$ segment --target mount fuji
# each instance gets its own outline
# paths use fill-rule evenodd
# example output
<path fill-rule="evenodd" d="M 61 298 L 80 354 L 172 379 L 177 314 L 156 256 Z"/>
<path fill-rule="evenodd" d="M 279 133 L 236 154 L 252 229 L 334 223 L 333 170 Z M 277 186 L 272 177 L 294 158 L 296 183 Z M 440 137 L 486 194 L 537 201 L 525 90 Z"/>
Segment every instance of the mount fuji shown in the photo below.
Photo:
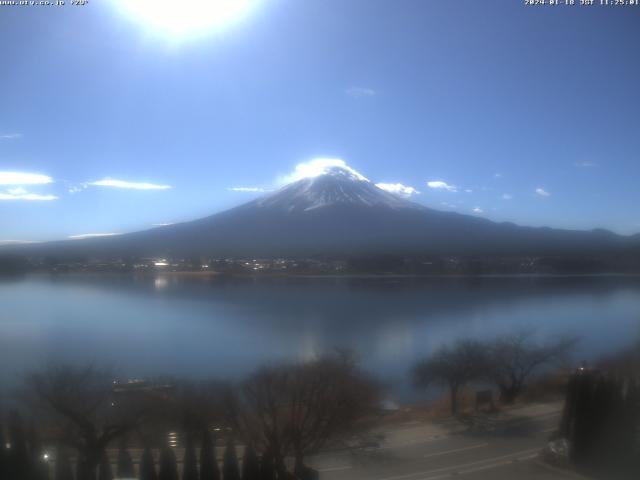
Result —
<path fill-rule="evenodd" d="M 376 255 L 589 255 L 634 252 L 640 252 L 640 238 L 620 236 L 605 230 L 584 231 L 523 227 L 510 223 L 496 223 L 482 218 L 428 208 L 381 189 L 357 172 L 345 166 L 333 166 L 312 177 L 302 178 L 260 198 L 234 208 L 197 220 L 117 236 L 26 245 L 19 249 L 24 253 L 107 256 L 124 255 L 147 256 L 178 256 L 201 255 L 224 257 L 271 257 Z"/>

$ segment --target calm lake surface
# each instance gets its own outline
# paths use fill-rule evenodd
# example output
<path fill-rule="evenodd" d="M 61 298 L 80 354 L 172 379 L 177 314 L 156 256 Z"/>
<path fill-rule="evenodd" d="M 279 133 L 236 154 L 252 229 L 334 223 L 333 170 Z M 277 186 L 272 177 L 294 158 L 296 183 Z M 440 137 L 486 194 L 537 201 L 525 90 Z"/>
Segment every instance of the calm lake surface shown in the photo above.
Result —
<path fill-rule="evenodd" d="M 113 367 L 130 376 L 174 374 L 202 377 L 238 378 L 261 365 L 289 359 L 305 359 L 336 347 L 347 347 L 359 352 L 363 367 L 387 382 L 398 398 L 412 396 L 408 373 L 413 362 L 441 345 L 461 337 L 489 338 L 532 326 L 541 340 L 562 335 L 579 335 L 581 339 L 574 360 L 591 359 L 627 348 L 640 339 L 640 277 L 590 277 L 428 278 L 416 279 L 396 278 L 236 279 L 101 275 L 63 275 L 0 279 L 0 381 L 8 386 L 28 369 L 40 367 L 49 362 L 92 362 Z"/>

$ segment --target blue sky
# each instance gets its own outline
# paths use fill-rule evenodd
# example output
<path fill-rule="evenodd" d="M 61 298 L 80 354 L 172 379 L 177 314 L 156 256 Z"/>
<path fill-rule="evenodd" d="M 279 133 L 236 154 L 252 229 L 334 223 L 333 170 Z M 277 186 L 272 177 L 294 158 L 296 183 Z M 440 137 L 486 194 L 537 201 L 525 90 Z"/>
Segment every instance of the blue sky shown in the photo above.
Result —
<path fill-rule="evenodd" d="M 120 233 L 205 216 L 252 199 L 261 192 L 232 190 L 273 189 L 300 164 L 318 158 L 339 158 L 376 183 L 399 184 L 418 190 L 410 199 L 432 207 L 525 224 L 588 229 L 602 226 L 621 233 L 640 233 L 640 191 L 640 55 L 640 7 L 525 7 L 521 1 L 245 0 L 247 10 L 227 20 L 220 11 L 200 11 L 196 0 L 189 11 L 165 5 L 161 18 L 143 2 L 137 17 L 114 1 L 91 2 L 85 7 L 0 7 L 0 41 L 3 46 L 0 86 L 0 240 L 39 241 L 95 233 Z"/>

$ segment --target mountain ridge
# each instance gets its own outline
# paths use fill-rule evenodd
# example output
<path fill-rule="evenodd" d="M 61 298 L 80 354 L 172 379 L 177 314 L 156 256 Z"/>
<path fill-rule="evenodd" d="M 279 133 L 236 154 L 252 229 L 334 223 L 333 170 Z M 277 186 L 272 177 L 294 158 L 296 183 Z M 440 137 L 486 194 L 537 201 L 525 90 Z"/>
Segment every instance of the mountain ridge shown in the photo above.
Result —
<path fill-rule="evenodd" d="M 640 251 L 640 236 L 625 237 L 602 229 L 588 231 L 519 226 L 510 222 L 498 223 L 479 217 L 431 209 L 380 189 L 363 176 L 348 168 L 332 167 L 317 175 L 295 181 L 274 192 L 233 208 L 199 219 L 116 236 L 25 245 L 0 250 L 36 254 L 103 256 L 189 256 L 194 255 L 232 257 L 348 256 L 373 254 L 398 255 L 581 255 L 636 253 Z"/>

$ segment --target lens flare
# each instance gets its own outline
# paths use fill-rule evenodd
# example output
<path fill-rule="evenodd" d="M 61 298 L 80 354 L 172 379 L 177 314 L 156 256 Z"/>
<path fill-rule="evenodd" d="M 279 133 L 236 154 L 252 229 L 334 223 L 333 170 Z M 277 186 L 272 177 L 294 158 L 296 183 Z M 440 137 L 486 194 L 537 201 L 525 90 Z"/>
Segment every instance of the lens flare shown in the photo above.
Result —
<path fill-rule="evenodd" d="M 181 37 L 204 34 L 227 26 L 243 18 L 263 0 L 191 0 L 187 2 L 179 0 L 119 0 L 117 4 L 119 9 L 127 16 L 141 24 L 146 29 L 176 37 Z"/>

